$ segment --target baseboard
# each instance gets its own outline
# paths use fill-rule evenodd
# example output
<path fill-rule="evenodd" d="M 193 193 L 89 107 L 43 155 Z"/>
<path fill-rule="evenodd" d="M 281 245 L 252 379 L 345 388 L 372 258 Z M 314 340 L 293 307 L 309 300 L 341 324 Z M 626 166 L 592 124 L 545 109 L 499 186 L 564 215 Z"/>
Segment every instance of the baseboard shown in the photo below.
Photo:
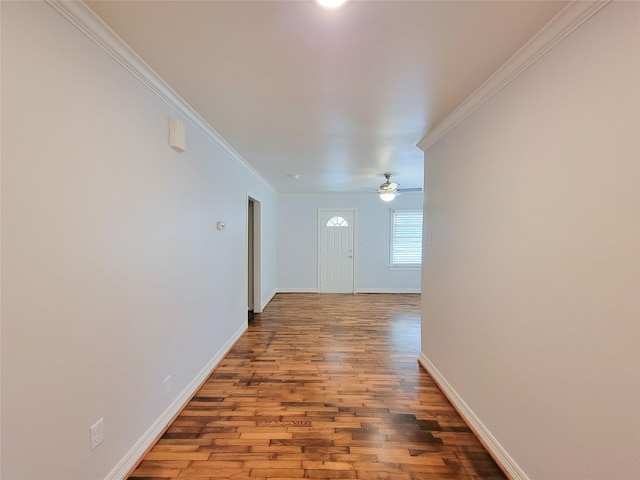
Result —
<path fill-rule="evenodd" d="M 421 288 L 357 288 L 355 293 L 421 293 Z M 277 293 L 319 293 L 317 288 L 311 287 L 313 288 L 278 288 Z"/>
<path fill-rule="evenodd" d="M 275 289 L 267 296 L 267 298 L 262 302 L 260 312 L 255 312 L 257 313 L 261 313 L 277 293 Z"/>
<path fill-rule="evenodd" d="M 318 292 L 317 288 L 313 287 L 309 287 L 311 288 L 279 288 L 277 289 L 277 293 L 318 293 Z"/>
<path fill-rule="evenodd" d="M 170 405 L 134 445 L 107 476 L 104 480 L 124 480 L 131 470 L 165 430 L 170 423 L 192 397 L 209 376 L 219 363 L 241 336 L 247 328 L 246 321 L 232 336 Z"/>
<path fill-rule="evenodd" d="M 421 293 L 421 288 L 358 288 L 355 293 Z"/>
<path fill-rule="evenodd" d="M 487 449 L 493 458 L 503 471 L 513 480 L 529 480 L 529 478 L 525 473 L 480 420 L 472 410 L 438 370 L 429 360 L 423 352 L 421 352 L 418 361 L 423 368 L 430 374 L 451 403 Z"/>

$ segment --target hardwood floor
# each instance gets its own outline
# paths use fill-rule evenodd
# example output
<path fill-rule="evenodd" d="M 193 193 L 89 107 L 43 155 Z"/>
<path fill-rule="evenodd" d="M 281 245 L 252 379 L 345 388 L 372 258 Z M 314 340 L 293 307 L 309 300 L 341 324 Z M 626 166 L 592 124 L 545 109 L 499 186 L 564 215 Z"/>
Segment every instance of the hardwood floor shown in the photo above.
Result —
<path fill-rule="evenodd" d="M 261 314 L 255 315 L 246 332 L 129 478 L 134 479 L 298 479 L 302 478 L 388 480 L 463 479 L 505 479 L 504 475 L 428 375 L 417 363 L 420 346 L 420 298 L 418 294 L 362 294 L 354 295 L 278 294 Z"/>

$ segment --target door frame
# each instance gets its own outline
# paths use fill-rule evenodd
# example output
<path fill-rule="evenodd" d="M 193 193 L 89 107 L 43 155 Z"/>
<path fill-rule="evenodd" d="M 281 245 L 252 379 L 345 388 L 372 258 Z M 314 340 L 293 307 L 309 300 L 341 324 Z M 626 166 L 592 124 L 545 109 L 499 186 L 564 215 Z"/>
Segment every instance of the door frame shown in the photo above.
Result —
<path fill-rule="evenodd" d="M 321 276 L 322 260 L 320 251 L 322 239 L 322 228 L 325 228 L 321 221 L 322 215 L 331 212 L 339 213 L 342 212 L 349 212 L 353 214 L 353 259 L 352 294 L 356 293 L 357 261 L 357 257 L 358 231 L 357 227 L 358 223 L 358 210 L 355 208 L 318 208 L 317 221 L 317 240 L 317 289 L 318 293 L 322 293 L 321 288 Z"/>
<path fill-rule="evenodd" d="M 248 252 L 249 246 L 249 203 L 253 203 L 253 236 L 252 240 L 253 246 L 252 252 L 253 262 L 252 268 L 253 274 L 253 313 L 262 313 L 261 280 L 261 239 L 262 235 L 261 220 L 261 202 L 255 197 L 247 193 L 247 197 L 245 211 L 247 216 L 246 235 L 246 246 L 245 250 L 246 254 L 246 260 L 245 264 L 247 267 L 246 271 L 247 273 L 245 285 L 247 289 L 245 298 L 249 298 L 249 256 Z"/>

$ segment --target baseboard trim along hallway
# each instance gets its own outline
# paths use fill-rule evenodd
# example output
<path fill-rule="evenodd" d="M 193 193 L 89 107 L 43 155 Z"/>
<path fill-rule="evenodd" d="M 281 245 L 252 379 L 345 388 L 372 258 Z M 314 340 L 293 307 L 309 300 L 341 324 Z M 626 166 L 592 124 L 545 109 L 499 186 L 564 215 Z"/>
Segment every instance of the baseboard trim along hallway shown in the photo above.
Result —
<path fill-rule="evenodd" d="M 438 369 L 433 365 L 422 351 L 418 360 L 420 364 L 431 376 L 458 412 L 487 449 L 497 463 L 509 476 L 512 480 L 529 480 L 529 478 L 486 427 L 473 411 L 456 391 L 448 382 Z"/>
<path fill-rule="evenodd" d="M 147 451 L 157 440 L 163 432 L 201 386 L 207 378 L 246 330 L 246 325 L 244 323 L 206 365 L 202 369 L 198 374 L 145 433 L 114 468 L 106 478 L 105 480 L 120 480 L 126 478 L 127 474 L 133 469 Z"/>
<path fill-rule="evenodd" d="M 261 314 L 256 314 L 248 328 L 130 475 L 131 480 L 155 478 L 174 479 L 198 478 L 219 479 L 296 479 L 311 478 L 377 480 L 384 478 L 396 480 L 439 480 L 444 479 L 502 480 L 506 477 L 430 376 L 416 361 L 420 353 L 420 294 L 340 294 L 290 293 L 277 295 Z"/>

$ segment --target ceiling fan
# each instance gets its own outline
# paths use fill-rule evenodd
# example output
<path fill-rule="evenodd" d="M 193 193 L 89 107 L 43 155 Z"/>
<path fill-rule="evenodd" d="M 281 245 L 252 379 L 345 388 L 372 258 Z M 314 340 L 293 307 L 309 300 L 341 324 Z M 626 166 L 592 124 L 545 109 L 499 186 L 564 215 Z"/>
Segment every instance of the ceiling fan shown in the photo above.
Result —
<path fill-rule="evenodd" d="M 408 188 L 400 189 L 398 183 L 392 182 L 390 181 L 391 173 L 385 173 L 384 176 L 386 180 L 383 184 L 380 185 L 377 191 L 380 197 L 384 201 L 392 201 L 396 196 L 400 195 L 404 192 L 421 192 L 422 188 L 419 187 L 415 188 Z"/>

